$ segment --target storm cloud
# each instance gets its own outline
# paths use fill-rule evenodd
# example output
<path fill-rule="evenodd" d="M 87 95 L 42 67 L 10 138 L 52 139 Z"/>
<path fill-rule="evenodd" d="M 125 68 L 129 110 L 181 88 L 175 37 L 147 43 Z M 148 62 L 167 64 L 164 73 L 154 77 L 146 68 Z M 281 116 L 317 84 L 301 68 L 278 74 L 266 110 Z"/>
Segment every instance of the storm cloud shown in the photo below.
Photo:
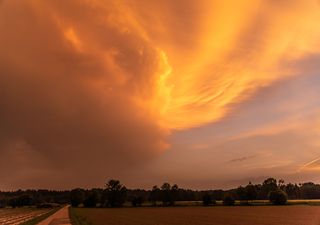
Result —
<path fill-rule="evenodd" d="M 49 187 L 48 182 L 59 188 L 79 184 L 102 184 L 107 177 L 116 176 L 127 169 L 144 161 L 166 148 L 164 139 L 167 131 L 159 127 L 148 112 L 143 111 L 138 105 L 135 98 L 149 98 L 147 94 L 152 92 L 154 75 L 157 71 L 158 58 L 155 49 L 144 42 L 140 36 L 129 34 L 97 18 L 105 12 L 94 8 L 88 8 L 88 4 L 76 3 L 72 1 L 61 1 L 43 3 L 39 1 L 6 1 L 1 3 L 0 14 L 0 43 L 1 47 L 0 62 L 0 130 L 1 172 L 2 188 L 41 186 Z M 138 47 L 142 49 L 141 55 L 136 51 Z M 83 39 L 77 40 L 78 33 Z"/>
<path fill-rule="evenodd" d="M 320 29 L 318 22 L 320 18 L 318 1 L 260 1 L 252 0 L 223 2 L 207 0 L 195 1 L 115 0 L 100 1 L 96 0 L 73 1 L 69 0 L 46 1 L 36 0 L 1 0 L 0 5 L 0 169 L 1 189 L 38 187 L 53 188 L 68 188 L 76 186 L 100 186 L 108 178 L 113 177 L 127 180 L 134 185 L 137 177 L 146 184 L 157 180 L 178 177 L 178 169 L 173 172 L 162 169 L 170 162 L 178 158 L 151 164 L 165 154 L 175 154 L 176 148 L 171 147 L 170 135 L 220 122 L 242 110 L 241 105 L 254 98 L 260 90 L 296 76 L 305 76 L 301 70 L 317 70 L 317 64 L 308 62 L 318 59 L 320 50 L 314 47 L 319 45 Z M 247 154 L 237 154 L 225 147 L 232 156 L 227 160 L 242 159 L 243 155 L 255 155 L 256 148 Z M 245 130 L 244 136 L 254 132 Z M 163 174 L 159 179 L 153 174 Z M 205 154 L 196 156 L 207 158 Z M 206 146 L 206 142 L 198 146 Z M 253 158 L 244 161 L 257 160 Z"/>

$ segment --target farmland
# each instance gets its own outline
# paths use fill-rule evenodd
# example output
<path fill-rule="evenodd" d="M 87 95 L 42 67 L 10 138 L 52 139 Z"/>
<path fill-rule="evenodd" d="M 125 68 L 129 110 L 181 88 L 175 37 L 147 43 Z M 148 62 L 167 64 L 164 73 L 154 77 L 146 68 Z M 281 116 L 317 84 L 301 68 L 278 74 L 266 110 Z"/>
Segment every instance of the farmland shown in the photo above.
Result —
<path fill-rule="evenodd" d="M 18 208 L 14 209 L 0 209 L 0 224 L 3 225 L 16 225 L 21 224 L 29 220 L 34 218 L 45 214 L 49 212 L 51 210 L 49 209 L 43 209 L 25 208 Z"/>
<path fill-rule="evenodd" d="M 320 224 L 320 206 L 295 205 L 293 206 L 240 206 L 226 207 L 222 206 L 206 207 L 162 207 L 122 208 L 106 209 L 102 208 L 98 209 L 72 208 L 71 211 L 74 217 L 78 218 L 79 224 L 88 224 L 85 222 L 95 225 L 181 225 L 179 224 L 188 225 L 248 225 L 252 224 L 257 225 L 268 225 L 272 224 L 283 225 L 316 225 Z"/>

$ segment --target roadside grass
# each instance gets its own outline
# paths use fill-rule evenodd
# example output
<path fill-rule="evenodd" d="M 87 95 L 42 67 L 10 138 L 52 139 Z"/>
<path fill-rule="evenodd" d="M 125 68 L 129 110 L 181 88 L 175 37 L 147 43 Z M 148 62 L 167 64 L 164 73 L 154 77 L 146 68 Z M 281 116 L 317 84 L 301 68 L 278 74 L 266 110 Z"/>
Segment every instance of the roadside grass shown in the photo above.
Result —
<path fill-rule="evenodd" d="M 72 225 L 92 225 L 92 223 L 88 222 L 86 218 L 86 217 L 80 215 L 76 213 L 76 211 L 73 207 L 69 207 L 69 214 Z"/>
<path fill-rule="evenodd" d="M 44 220 L 62 208 L 60 207 L 56 207 L 58 208 L 55 208 L 44 214 L 37 217 L 33 218 L 32 219 L 25 222 L 20 225 L 35 225 Z"/>

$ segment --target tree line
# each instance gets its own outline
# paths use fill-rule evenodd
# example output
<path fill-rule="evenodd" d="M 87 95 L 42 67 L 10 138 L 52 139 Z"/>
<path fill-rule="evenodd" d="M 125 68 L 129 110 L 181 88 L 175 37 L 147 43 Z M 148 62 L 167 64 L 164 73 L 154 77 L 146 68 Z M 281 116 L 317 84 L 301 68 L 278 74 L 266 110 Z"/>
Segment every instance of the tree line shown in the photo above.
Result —
<path fill-rule="evenodd" d="M 35 205 L 39 207 L 50 207 L 53 203 L 58 204 L 70 204 L 75 207 L 79 206 L 90 207 L 120 207 L 129 202 L 134 207 L 142 206 L 143 203 L 148 202 L 149 205 L 156 206 L 173 206 L 178 201 L 202 201 L 203 205 L 207 206 L 216 204 L 216 201 L 222 201 L 226 205 L 234 205 L 236 200 L 243 204 L 249 204 L 253 200 L 269 200 L 275 204 L 285 204 L 288 199 L 320 199 L 320 185 L 310 182 L 298 184 L 287 183 L 286 185 L 282 179 L 278 180 L 272 178 L 268 178 L 260 184 L 253 184 L 249 182 L 247 185 L 228 190 L 203 190 L 201 191 L 181 188 L 176 184 L 165 183 L 160 186 L 153 186 L 151 190 L 137 189 L 127 189 L 119 180 L 109 180 L 103 188 L 85 189 L 78 188 L 66 191 L 38 190 L 22 190 L 7 192 L 0 192 L 0 207 L 18 207 Z"/>

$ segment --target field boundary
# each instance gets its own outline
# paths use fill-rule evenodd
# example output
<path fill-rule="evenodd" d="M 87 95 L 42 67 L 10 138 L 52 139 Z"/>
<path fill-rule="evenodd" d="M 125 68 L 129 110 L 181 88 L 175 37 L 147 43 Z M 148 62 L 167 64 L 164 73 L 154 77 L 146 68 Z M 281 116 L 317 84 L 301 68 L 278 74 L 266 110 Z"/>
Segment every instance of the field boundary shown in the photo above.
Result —
<path fill-rule="evenodd" d="M 69 215 L 71 222 L 72 225 L 92 225 L 92 223 L 88 222 L 85 217 L 79 216 L 75 211 L 73 207 L 69 207 Z"/>
<path fill-rule="evenodd" d="M 35 225 L 44 220 L 55 213 L 63 207 L 58 207 L 56 208 L 55 208 L 44 214 L 37 217 L 31 219 L 21 224 L 22 225 Z"/>

